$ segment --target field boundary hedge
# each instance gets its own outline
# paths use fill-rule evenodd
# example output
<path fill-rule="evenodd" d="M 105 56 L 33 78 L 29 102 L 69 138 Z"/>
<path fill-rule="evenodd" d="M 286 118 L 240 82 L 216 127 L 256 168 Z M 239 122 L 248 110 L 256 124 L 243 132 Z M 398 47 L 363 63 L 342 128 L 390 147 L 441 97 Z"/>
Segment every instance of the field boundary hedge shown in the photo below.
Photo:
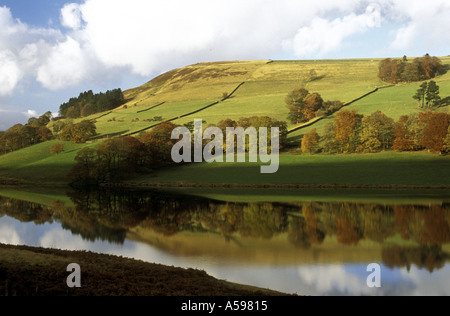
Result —
<path fill-rule="evenodd" d="M 320 117 L 317 117 L 307 122 L 293 128 L 288 131 L 287 134 L 288 135 L 292 133 L 307 127 L 311 126 L 316 123 L 338 112 L 342 109 L 351 105 L 375 93 L 382 89 L 393 87 L 396 85 L 388 85 L 386 86 L 378 87 L 375 89 L 351 101 L 344 104 L 343 105 L 339 110 L 329 115 L 324 116 Z"/>
<path fill-rule="evenodd" d="M 218 104 L 227 100 L 233 96 L 246 82 L 242 82 L 226 97 L 219 101 L 216 101 L 205 106 L 201 108 L 183 115 L 166 120 L 164 121 L 166 122 L 170 122 L 196 114 L 214 106 Z M 127 136 L 131 136 L 136 135 L 143 132 L 151 129 L 161 124 L 162 122 L 155 124 L 145 128 L 132 133 L 127 134 Z M 151 107 L 154 108 L 160 106 L 166 102 L 162 102 L 164 103 Z M 147 111 L 151 109 L 152 108 L 141 111 L 142 112 Z"/>
<path fill-rule="evenodd" d="M 141 113 L 151 110 L 160 106 L 166 103 L 165 101 L 163 102 L 158 104 L 147 109 L 142 110 L 138 111 L 137 112 L 137 113 Z"/>

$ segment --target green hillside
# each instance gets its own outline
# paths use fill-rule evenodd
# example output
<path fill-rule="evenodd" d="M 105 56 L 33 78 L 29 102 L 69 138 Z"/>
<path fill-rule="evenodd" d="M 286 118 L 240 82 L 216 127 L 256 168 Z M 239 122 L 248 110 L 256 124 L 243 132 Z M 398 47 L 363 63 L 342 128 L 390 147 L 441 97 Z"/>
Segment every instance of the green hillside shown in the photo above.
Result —
<path fill-rule="evenodd" d="M 87 145 L 64 143 L 64 152 L 59 155 L 50 155 L 50 147 L 55 141 L 40 144 L 12 153 L 0 156 L 0 179 L 18 179 L 24 183 L 40 183 L 61 184 L 65 183 L 65 176 L 73 163 L 77 151 L 85 146 L 96 147 L 101 140 L 113 136 L 133 134 L 151 127 L 163 120 L 171 120 L 176 124 L 184 124 L 195 119 L 204 119 L 208 124 L 217 123 L 226 118 L 236 119 L 252 116 L 268 116 L 287 121 L 288 109 L 284 101 L 287 94 L 304 84 L 309 91 L 320 93 L 325 100 L 339 100 L 345 103 L 352 101 L 373 90 L 388 85 L 377 78 L 380 59 L 347 60 L 283 61 L 255 61 L 202 63 L 170 71 L 139 87 L 123 92 L 128 103 L 110 112 L 96 114 L 76 121 L 92 120 L 96 122 L 98 136 Z M 398 119 L 402 115 L 419 112 L 416 102 L 412 98 L 420 83 L 402 84 L 380 90 L 346 108 L 368 115 L 379 110 L 394 119 Z M 296 155 L 280 159 L 296 170 L 313 158 Z M 303 134 L 314 127 L 321 133 L 324 126 L 333 116 L 289 135 L 292 140 L 299 140 Z M 450 72 L 436 79 L 441 88 L 441 97 L 450 96 Z M 439 167 L 449 168 L 449 158 L 439 158 Z M 430 157 L 424 159 L 415 159 L 415 169 L 427 163 Z M 426 185 L 447 184 L 446 180 L 434 182 L 427 178 Z M 403 184 L 412 183 L 417 184 L 418 179 L 398 179 Z M 374 155 L 366 161 L 381 157 L 383 161 L 389 160 L 383 155 Z M 450 65 L 450 57 L 440 58 L 445 65 Z M 159 177 L 174 177 L 170 172 L 159 174 Z M 341 157 L 335 161 L 337 166 L 347 157 Z M 316 183 L 311 179 L 304 179 L 304 183 Z M 275 182 L 290 183 L 284 178 Z M 327 159 L 316 158 L 325 164 Z M 231 96 L 224 100 L 224 93 Z M 398 155 L 394 160 L 401 160 Z M 381 182 L 390 181 L 384 178 Z M 447 106 L 443 111 L 449 111 Z M 285 177 L 293 176 L 288 173 Z M 185 175 L 189 177 L 189 170 Z"/>

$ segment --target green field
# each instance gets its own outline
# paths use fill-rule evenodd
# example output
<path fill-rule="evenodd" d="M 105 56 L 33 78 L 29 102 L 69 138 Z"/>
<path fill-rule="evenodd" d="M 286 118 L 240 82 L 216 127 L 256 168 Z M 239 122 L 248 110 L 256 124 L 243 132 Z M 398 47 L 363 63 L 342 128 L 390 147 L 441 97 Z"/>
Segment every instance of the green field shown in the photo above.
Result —
<path fill-rule="evenodd" d="M 386 184 L 395 185 L 426 186 L 450 186 L 450 158 L 426 153 L 404 153 L 387 152 L 376 154 L 352 155 L 295 155 L 285 154 L 280 156 L 280 170 L 274 174 L 260 174 L 260 164 L 254 163 L 239 164 L 235 163 L 210 164 L 206 163 L 185 165 L 181 167 L 167 169 L 159 172 L 155 175 L 143 176 L 135 179 L 136 182 L 165 183 L 207 183 L 216 184 L 220 183 L 233 184 L 317 184 L 321 185 L 328 184 L 361 185 L 382 185 Z"/>
<path fill-rule="evenodd" d="M 74 163 L 75 157 L 79 150 L 86 146 L 95 146 L 98 144 L 75 144 L 71 142 L 54 141 L 50 141 L 33 146 L 1 156 L 0 157 L 0 178 L 9 178 L 16 179 L 26 184 L 33 184 L 59 186 L 67 184 L 67 180 L 66 176 L 69 170 Z M 51 155 L 50 152 L 51 145 L 55 143 L 62 143 L 64 146 L 64 152 L 58 155 Z"/>
<path fill-rule="evenodd" d="M 379 59 L 352 59 L 345 60 L 289 61 L 254 61 L 203 63 L 173 70 L 158 77 L 139 87 L 124 92 L 127 104 L 108 113 L 99 113 L 82 119 L 95 120 L 99 135 L 88 144 L 82 145 L 64 142 L 65 151 L 57 156 L 49 154 L 53 141 L 37 145 L 15 152 L 0 157 L 0 179 L 17 179 L 26 184 L 65 185 L 66 175 L 73 163 L 77 152 L 85 146 L 95 147 L 105 138 L 130 134 L 156 124 L 155 117 L 160 117 L 164 120 L 174 119 L 173 123 L 182 124 L 203 118 L 209 125 L 227 118 L 236 119 L 253 116 L 268 116 L 287 121 L 288 110 L 284 101 L 287 94 L 295 88 L 304 86 L 312 92 L 319 92 L 325 100 L 339 100 L 345 103 L 352 101 L 377 88 L 387 86 L 377 78 Z M 216 165 L 200 164 L 171 169 L 152 175 L 139 177 L 136 181 L 163 182 L 181 182 L 185 181 L 223 183 L 254 183 L 356 184 L 450 185 L 449 158 L 425 153 L 402 154 L 384 153 L 373 155 L 330 156 L 323 155 L 309 156 L 295 155 L 299 150 L 291 154 L 282 154 L 280 171 L 273 175 L 260 175 L 258 164 L 226 164 Z M 385 88 L 345 108 L 367 115 L 379 110 L 394 119 L 407 114 L 416 113 L 420 111 L 412 97 L 420 84 L 414 83 Z M 326 123 L 335 118 L 331 116 L 309 127 L 288 135 L 290 139 L 299 149 L 302 135 L 315 127 L 321 134 Z M 450 96 L 450 72 L 436 79 L 440 86 L 442 97 Z M 181 118 L 214 102 L 219 103 L 201 112 Z M 230 93 L 245 82 L 229 99 L 222 101 L 224 91 Z M 308 77 L 313 69 L 317 76 L 313 81 Z M 450 64 L 450 57 L 443 57 L 443 64 Z M 448 112 L 448 107 L 440 110 Z M 150 108 L 164 102 L 161 106 Z"/>

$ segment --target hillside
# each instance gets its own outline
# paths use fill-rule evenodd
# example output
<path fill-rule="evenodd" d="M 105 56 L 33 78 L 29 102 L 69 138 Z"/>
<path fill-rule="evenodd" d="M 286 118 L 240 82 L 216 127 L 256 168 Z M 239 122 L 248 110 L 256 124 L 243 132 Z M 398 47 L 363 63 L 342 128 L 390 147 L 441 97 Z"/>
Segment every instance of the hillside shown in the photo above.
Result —
<path fill-rule="evenodd" d="M 378 87 L 387 86 L 377 77 L 380 60 L 362 59 L 347 60 L 283 61 L 253 61 L 202 63 L 173 70 L 159 76 L 139 87 L 123 92 L 128 103 L 110 112 L 100 113 L 82 119 L 95 120 L 97 128 L 98 136 L 86 145 L 79 145 L 64 143 L 65 151 L 59 155 L 50 155 L 50 146 L 57 141 L 43 143 L 15 152 L 0 157 L 0 178 L 19 179 L 24 183 L 40 183 L 63 184 L 68 171 L 78 150 L 85 146 L 95 147 L 103 139 L 115 136 L 133 134 L 146 130 L 157 124 L 162 120 L 169 120 L 177 124 L 184 124 L 195 119 L 202 119 L 208 123 L 217 123 L 226 118 L 236 119 L 252 116 L 268 116 L 287 121 L 288 109 L 284 101 L 287 94 L 295 88 L 305 84 L 308 91 L 320 93 L 325 100 L 339 100 L 346 103 L 359 98 Z M 412 97 L 420 84 L 412 84 L 402 84 L 380 90 L 346 107 L 362 114 L 370 114 L 378 110 L 395 119 L 403 115 L 420 111 Z M 307 128 L 302 129 L 289 135 L 291 139 L 299 142 L 303 134 L 314 127 L 321 133 L 326 122 L 334 118 L 332 116 Z M 436 79 L 440 86 L 442 97 L 450 96 L 450 72 Z M 291 165 L 293 159 L 301 163 L 301 156 L 285 158 Z M 441 59 L 444 64 L 450 65 L 450 56 Z M 417 184 L 418 179 L 410 180 L 405 182 Z M 335 164 L 340 164 L 340 158 L 336 158 Z M 448 159 L 443 158 L 444 164 L 448 163 Z M 313 81 L 310 74 L 315 73 Z M 312 184 L 314 181 L 302 180 Z M 224 93 L 229 96 L 224 99 Z"/>

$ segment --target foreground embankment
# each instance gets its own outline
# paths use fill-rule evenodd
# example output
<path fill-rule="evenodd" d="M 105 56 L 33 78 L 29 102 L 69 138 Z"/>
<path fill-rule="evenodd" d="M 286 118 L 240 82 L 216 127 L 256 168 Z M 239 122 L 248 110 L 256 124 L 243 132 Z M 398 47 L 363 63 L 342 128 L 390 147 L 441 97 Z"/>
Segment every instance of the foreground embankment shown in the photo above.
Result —
<path fill-rule="evenodd" d="M 20 246 L 13 246 L 0 244 L 0 296 L 145 296 L 278 296 L 283 294 L 276 292 L 232 283 L 215 279 L 202 271 L 164 266 L 120 257 L 77 251 L 68 251 Z M 72 272 L 67 272 L 67 266 L 72 263 L 77 263 L 81 269 L 81 288 L 68 288 L 67 279 Z"/>

